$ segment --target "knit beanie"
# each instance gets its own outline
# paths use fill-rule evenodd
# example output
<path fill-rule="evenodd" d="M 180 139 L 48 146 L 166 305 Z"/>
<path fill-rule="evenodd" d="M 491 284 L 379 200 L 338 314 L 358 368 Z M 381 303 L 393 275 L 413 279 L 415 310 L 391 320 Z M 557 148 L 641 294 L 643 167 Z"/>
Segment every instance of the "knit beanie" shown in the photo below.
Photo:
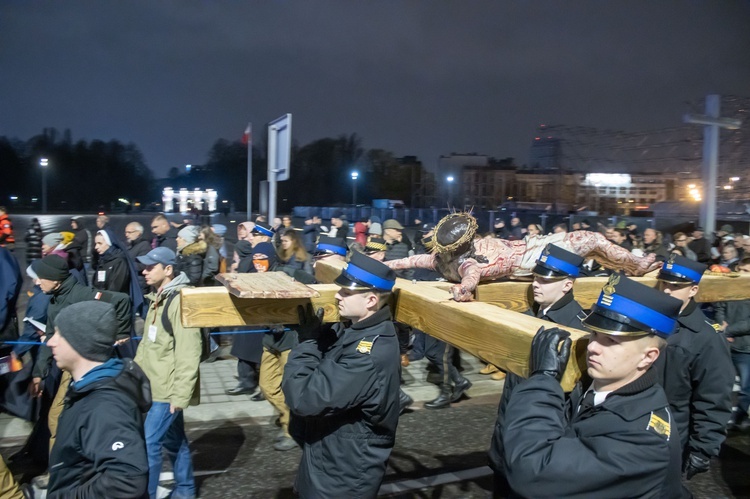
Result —
<path fill-rule="evenodd" d="M 198 227 L 194 226 L 186 226 L 178 232 L 178 236 L 184 240 L 188 244 L 192 244 L 197 240 L 199 233 Z"/>
<path fill-rule="evenodd" d="M 69 269 L 68 264 L 65 259 L 57 255 L 49 255 L 39 260 L 35 260 L 32 264 L 32 269 L 40 279 L 44 279 L 54 281 L 63 281 L 69 276 Z"/>
<path fill-rule="evenodd" d="M 225 235 L 227 231 L 227 227 L 225 225 L 221 224 L 213 224 L 212 227 L 213 231 L 216 235 L 221 237 Z"/>
<path fill-rule="evenodd" d="M 43 244 L 51 247 L 55 247 L 60 244 L 63 239 L 62 235 L 59 233 L 49 233 L 41 239 Z"/>
<path fill-rule="evenodd" d="M 382 227 L 380 223 L 374 222 L 376 223 L 371 223 L 369 230 L 369 234 L 374 235 L 382 236 L 383 235 L 383 231 Z"/>
<path fill-rule="evenodd" d="M 95 300 L 89 300 L 73 304 L 60 311 L 55 320 L 55 324 L 59 332 L 72 348 L 83 357 L 89 360 L 99 362 L 105 362 L 112 357 L 117 333 L 117 323 L 114 306 L 108 303 Z"/>

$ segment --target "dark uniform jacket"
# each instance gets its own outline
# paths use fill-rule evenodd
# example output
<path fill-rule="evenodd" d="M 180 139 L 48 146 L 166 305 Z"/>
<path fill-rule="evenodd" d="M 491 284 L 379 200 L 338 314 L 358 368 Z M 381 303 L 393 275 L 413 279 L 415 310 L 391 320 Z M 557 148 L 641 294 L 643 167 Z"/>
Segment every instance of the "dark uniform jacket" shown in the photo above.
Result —
<path fill-rule="evenodd" d="M 304 450 L 295 485 L 302 498 L 371 498 L 377 495 L 394 442 L 399 415 L 399 347 L 389 308 L 385 307 L 366 319 L 346 327 L 341 323 L 322 335 L 319 341 L 304 341 L 292 350 L 284 370 L 282 388 L 292 415 L 290 431 Z"/>
<path fill-rule="evenodd" d="M 716 321 L 720 324 L 725 321 L 728 325 L 724 331 L 725 336 L 734 340 L 729 344 L 731 351 L 737 352 L 750 353 L 750 300 L 741 300 L 737 301 L 722 302 L 715 304 L 716 314 Z"/>
<path fill-rule="evenodd" d="M 697 453 L 706 459 L 717 455 L 725 438 L 725 427 L 731 412 L 731 392 L 734 380 L 734 371 L 726 340 L 712 326 L 695 302 L 691 301 L 679 316 L 679 331 L 669 337 L 665 355 L 661 354 L 656 364 L 662 377 L 661 382 L 667 395 L 682 443 L 684 453 Z"/>
<path fill-rule="evenodd" d="M 118 327 L 117 338 L 122 339 L 130 337 L 132 321 L 131 314 L 131 301 L 128 295 L 122 293 L 92 289 L 77 282 L 76 278 L 71 273 L 62 283 L 60 287 L 52 294 L 47 311 L 46 338 L 49 339 L 54 333 L 56 315 L 65 307 L 80 302 L 90 300 L 100 300 L 114 305 Z M 45 344 L 40 346 L 38 357 L 33 369 L 33 377 L 45 377 L 52 361 L 51 349 Z"/>
<path fill-rule="evenodd" d="M 561 299 L 555 302 L 545 314 L 538 304 L 534 304 L 533 310 L 528 312 L 530 316 L 532 312 L 536 317 L 545 320 L 561 325 L 578 329 L 584 329 L 581 320 L 586 317 L 582 308 L 574 298 L 572 290 L 564 295 Z"/>
<path fill-rule="evenodd" d="M 149 381 L 141 369 L 130 359 L 123 360 L 113 359 L 103 365 L 91 371 L 78 381 L 70 385 L 65 398 L 65 406 L 59 419 L 58 436 L 50 456 L 50 477 L 47 498 L 73 497 L 82 498 L 134 498 L 147 497 L 148 465 L 143 426 L 143 413 L 147 412 L 151 404 Z M 92 381 L 85 383 L 89 376 L 93 377 Z"/>
<path fill-rule="evenodd" d="M 138 276 L 138 284 L 145 296 L 149 291 L 149 287 L 145 280 L 145 277 L 142 273 L 147 266 L 137 260 L 137 257 L 146 255 L 152 249 L 149 241 L 146 240 L 142 234 L 135 241 L 128 241 L 128 253 L 135 266 Z"/>
<path fill-rule="evenodd" d="M 567 403 L 559 383 L 552 377 L 544 375 L 533 376 L 516 386 L 506 408 L 503 435 L 506 474 L 514 493 L 522 497 L 611 498 L 636 497 L 640 498 L 681 497 L 679 440 L 670 413 L 666 397 L 661 387 L 655 384 L 657 376 L 649 370 L 635 381 L 609 394 L 603 403 L 578 413 L 583 388 L 578 384 Z"/>

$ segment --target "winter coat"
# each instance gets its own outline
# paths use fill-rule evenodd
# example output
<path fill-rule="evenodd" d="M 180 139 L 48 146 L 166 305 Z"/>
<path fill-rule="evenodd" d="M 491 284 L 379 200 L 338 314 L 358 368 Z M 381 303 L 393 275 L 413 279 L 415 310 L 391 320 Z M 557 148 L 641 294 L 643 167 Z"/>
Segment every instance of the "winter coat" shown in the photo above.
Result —
<path fill-rule="evenodd" d="M 750 300 L 741 300 L 737 301 L 722 302 L 715 304 L 716 315 L 715 316 L 716 321 L 721 325 L 724 321 L 728 324 L 724 330 L 724 336 L 734 340 L 728 344 L 731 351 L 750 353 Z"/>
<path fill-rule="evenodd" d="M 114 306 L 118 326 L 117 339 L 129 338 L 132 324 L 131 301 L 128 295 L 122 293 L 92 289 L 77 282 L 76 278 L 71 274 L 64 280 L 59 288 L 52 293 L 47 312 L 46 330 L 45 334 L 48 340 L 55 332 L 55 320 L 58 313 L 67 306 L 80 302 L 90 300 L 99 300 L 110 303 Z M 40 346 L 38 357 L 33 370 L 33 376 L 42 378 L 46 376 L 52 361 L 51 349 L 45 344 Z"/>
<path fill-rule="evenodd" d="M 317 244 L 319 234 L 321 230 L 319 224 L 310 224 L 304 226 L 302 230 L 302 237 L 304 246 L 307 251 L 311 254 L 315 252 Z"/>
<path fill-rule="evenodd" d="M 136 498 L 147 497 L 148 463 L 143 426 L 144 414 L 151 406 L 149 382 L 142 370 L 131 360 L 112 359 L 106 363 L 90 371 L 80 379 L 70 385 L 65 397 L 65 405 L 59 419 L 57 439 L 50 455 L 50 478 L 47 493 L 47 498 Z"/>
<path fill-rule="evenodd" d="M 40 223 L 38 221 L 32 222 L 27 231 L 25 238 L 25 242 L 27 243 L 26 252 L 26 258 L 28 262 L 42 258 L 42 239 L 43 235 Z"/>
<path fill-rule="evenodd" d="M 730 417 L 732 388 L 735 374 L 726 340 L 710 323 L 695 302 L 691 301 L 679 315 L 679 330 L 667 338 L 668 345 L 655 364 L 661 376 L 660 382 L 667 395 L 685 454 L 696 453 L 706 459 L 717 456 L 725 437 L 724 428 Z"/>
<path fill-rule="evenodd" d="M 219 272 L 219 267 L 221 258 L 218 249 L 212 246 L 208 245 L 206 247 L 206 253 L 203 262 L 203 266 L 201 278 L 201 285 L 208 286 L 216 285 L 215 275 Z"/>
<path fill-rule="evenodd" d="M 177 257 L 177 267 L 178 271 L 184 272 L 187 276 L 189 280 L 189 284 L 193 286 L 197 286 L 202 282 L 203 268 L 203 264 L 207 249 L 207 244 L 203 241 L 197 241 L 187 245 L 178 252 Z"/>
<path fill-rule="evenodd" d="M 165 330 L 163 323 L 164 307 L 169 297 L 188 285 L 188 277 L 182 272 L 157 293 L 151 293 L 147 297 L 151 304 L 146 315 L 143 336 L 138 347 L 134 360 L 146 374 L 150 382 L 153 401 L 169 403 L 181 408 L 199 404 L 200 400 L 200 391 L 199 368 L 202 349 L 202 338 L 200 328 L 190 328 L 182 325 L 181 314 L 181 302 L 178 296 L 170 302 L 167 318 L 172 325 L 172 334 Z"/>
<path fill-rule="evenodd" d="M 35 285 L 33 288 L 33 295 L 29 298 L 26 309 L 24 314 L 24 318 L 30 318 L 45 325 L 47 319 L 47 309 L 50 302 L 51 296 L 43 292 L 39 286 Z M 19 341 L 28 342 L 35 342 L 39 340 L 41 333 L 31 322 L 26 321 L 22 322 L 21 333 L 19 337 Z M 32 345 L 25 345 L 19 344 L 14 346 L 13 350 L 19 357 L 32 348 Z"/>
<path fill-rule="evenodd" d="M 361 222 L 356 222 L 354 226 L 355 242 L 359 243 L 364 247 L 367 243 L 368 228 L 366 224 Z"/>
<path fill-rule="evenodd" d="M 177 245 L 176 238 L 178 233 L 176 229 L 172 227 L 163 235 L 154 235 L 152 242 L 152 248 L 161 247 L 166 247 L 170 249 L 175 252 L 177 252 Z"/>
<path fill-rule="evenodd" d="M 76 250 L 81 259 L 85 263 L 91 261 L 90 235 L 88 231 L 84 227 L 80 226 L 75 232 L 74 238 L 68 246 L 68 249 L 72 249 Z"/>
<path fill-rule="evenodd" d="M 609 394 L 602 403 L 589 409 L 578 412 L 583 393 L 579 383 L 567 402 L 559 382 L 551 376 L 535 375 L 517 385 L 508 399 L 504 414 L 500 414 L 505 472 L 513 492 L 523 497 L 610 498 L 636 497 L 641 498 L 682 497 L 679 441 L 665 394 L 656 381 L 657 376 L 647 371 L 643 376 Z"/>
<path fill-rule="evenodd" d="M 138 261 L 137 257 L 146 255 L 152 249 L 150 243 L 142 235 L 133 241 L 128 241 L 128 253 L 135 266 L 138 276 L 138 280 L 139 286 L 144 294 L 148 294 L 149 288 L 142 273 L 146 266 L 146 265 Z"/>
<path fill-rule="evenodd" d="M 92 288 L 119 292 L 128 294 L 130 287 L 130 274 L 127 260 L 127 256 L 122 250 L 112 245 L 104 254 L 100 255 L 92 280 Z"/>
<path fill-rule="evenodd" d="M 294 486 L 302 498 L 325 498 L 338 497 L 375 498 L 385 473 L 387 462 L 394 444 L 399 415 L 399 347 L 389 308 L 385 307 L 366 319 L 346 327 L 341 322 L 322 335 L 318 341 L 307 340 L 292 349 L 284 369 L 282 388 L 291 413 L 290 432 L 301 446 L 303 454 Z"/>
<path fill-rule="evenodd" d="M 297 261 L 296 256 L 292 255 L 288 261 L 284 262 L 279 258 L 272 270 L 275 271 L 281 271 L 292 277 L 295 277 L 295 272 L 302 271 L 314 276 L 314 272 L 311 260 L 309 257 L 303 261 Z"/>
<path fill-rule="evenodd" d="M 711 244 L 707 239 L 703 238 L 691 240 L 688 244 L 688 246 L 695 254 L 698 262 L 705 263 L 709 263 L 711 260 Z"/>
<path fill-rule="evenodd" d="M 538 318 L 552 322 L 557 324 L 582 330 L 585 329 L 581 321 L 585 318 L 585 314 L 582 308 L 574 298 L 572 290 L 552 305 L 546 313 L 542 311 L 538 304 L 535 303 L 533 309 L 529 312 Z"/>

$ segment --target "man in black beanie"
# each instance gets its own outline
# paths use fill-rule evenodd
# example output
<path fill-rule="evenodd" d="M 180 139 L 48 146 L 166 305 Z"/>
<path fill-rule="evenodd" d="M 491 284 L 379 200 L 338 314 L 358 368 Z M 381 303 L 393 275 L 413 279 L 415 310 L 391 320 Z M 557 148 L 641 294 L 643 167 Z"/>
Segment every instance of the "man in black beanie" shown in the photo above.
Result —
<path fill-rule="evenodd" d="M 65 308 L 79 302 L 95 300 L 111 303 L 114 307 L 117 325 L 117 343 L 126 341 L 130 338 L 131 322 L 131 304 L 128 295 L 121 293 L 95 290 L 80 284 L 70 272 L 66 260 L 57 255 L 49 255 L 33 262 L 32 269 L 37 275 L 40 287 L 45 294 L 52 295 L 47 311 L 47 319 L 45 337 L 49 341 L 55 333 L 56 320 L 59 313 Z M 52 355 L 49 347 L 44 343 L 40 348 L 37 360 L 32 370 L 32 378 L 30 390 L 33 396 L 42 397 L 43 385 L 42 381 L 52 373 L 54 378 L 56 372 L 52 370 Z M 48 424 L 50 432 L 50 449 L 52 449 L 57 432 L 57 424 L 71 376 L 64 370 L 48 414 Z M 46 476 L 36 478 L 34 484 L 41 488 L 46 487 Z M 51 387 L 55 385 L 54 380 L 47 384 Z M 51 394 L 55 390 L 48 388 Z"/>
<path fill-rule="evenodd" d="M 91 300 L 73 304 L 58 314 L 54 335 L 47 342 L 59 367 L 70 373 L 73 378 L 67 391 L 65 406 L 59 419 L 59 433 L 50 457 L 50 477 L 47 497 L 147 497 L 148 465 L 143 428 L 143 415 L 151 406 L 150 386 L 148 379 L 140 368 L 131 360 L 114 358 L 114 345 L 117 334 L 117 321 L 114 308 L 111 304 Z"/>

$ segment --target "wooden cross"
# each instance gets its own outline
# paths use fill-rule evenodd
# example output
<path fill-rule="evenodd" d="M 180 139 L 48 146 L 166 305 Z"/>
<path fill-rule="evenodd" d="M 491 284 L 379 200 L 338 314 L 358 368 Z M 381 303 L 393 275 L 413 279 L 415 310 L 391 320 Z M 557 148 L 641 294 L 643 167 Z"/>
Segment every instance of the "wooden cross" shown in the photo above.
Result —
<path fill-rule="evenodd" d="M 393 310 L 395 319 L 419 329 L 489 363 L 524 376 L 528 374 L 528 361 L 531 339 L 541 326 L 549 327 L 550 323 L 522 313 L 530 308 L 533 301 L 530 283 L 509 281 L 479 284 L 474 302 L 460 303 L 452 301 L 448 282 L 420 282 L 398 279 L 394 288 Z M 323 284 L 304 286 L 282 272 L 251 274 L 222 274 L 218 278 L 226 287 L 182 288 L 182 322 L 189 327 L 239 326 L 256 324 L 294 324 L 298 322 L 297 305 L 312 304 L 325 310 L 324 321 L 335 322 L 339 320 L 335 295 L 339 287 L 332 283 L 346 264 L 342 262 L 321 260 L 315 266 L 317 280 Z M 707 275 L 702 279 L 697 300 L 703 302 L 730 301 L 750 298 L 750 274 L 731 277 Z M 569 392 L 586 367 L 587 332 L 565 327 L 573 339 L 572 355 L 560 385 Z M 574 288 L 575 297 L 584 309 L 591 308 L 608 278 L 589 277 L 577 279 Z M 656 278 L 647 276 L 633 279 L 650 286 L 656 286 Z"/>

